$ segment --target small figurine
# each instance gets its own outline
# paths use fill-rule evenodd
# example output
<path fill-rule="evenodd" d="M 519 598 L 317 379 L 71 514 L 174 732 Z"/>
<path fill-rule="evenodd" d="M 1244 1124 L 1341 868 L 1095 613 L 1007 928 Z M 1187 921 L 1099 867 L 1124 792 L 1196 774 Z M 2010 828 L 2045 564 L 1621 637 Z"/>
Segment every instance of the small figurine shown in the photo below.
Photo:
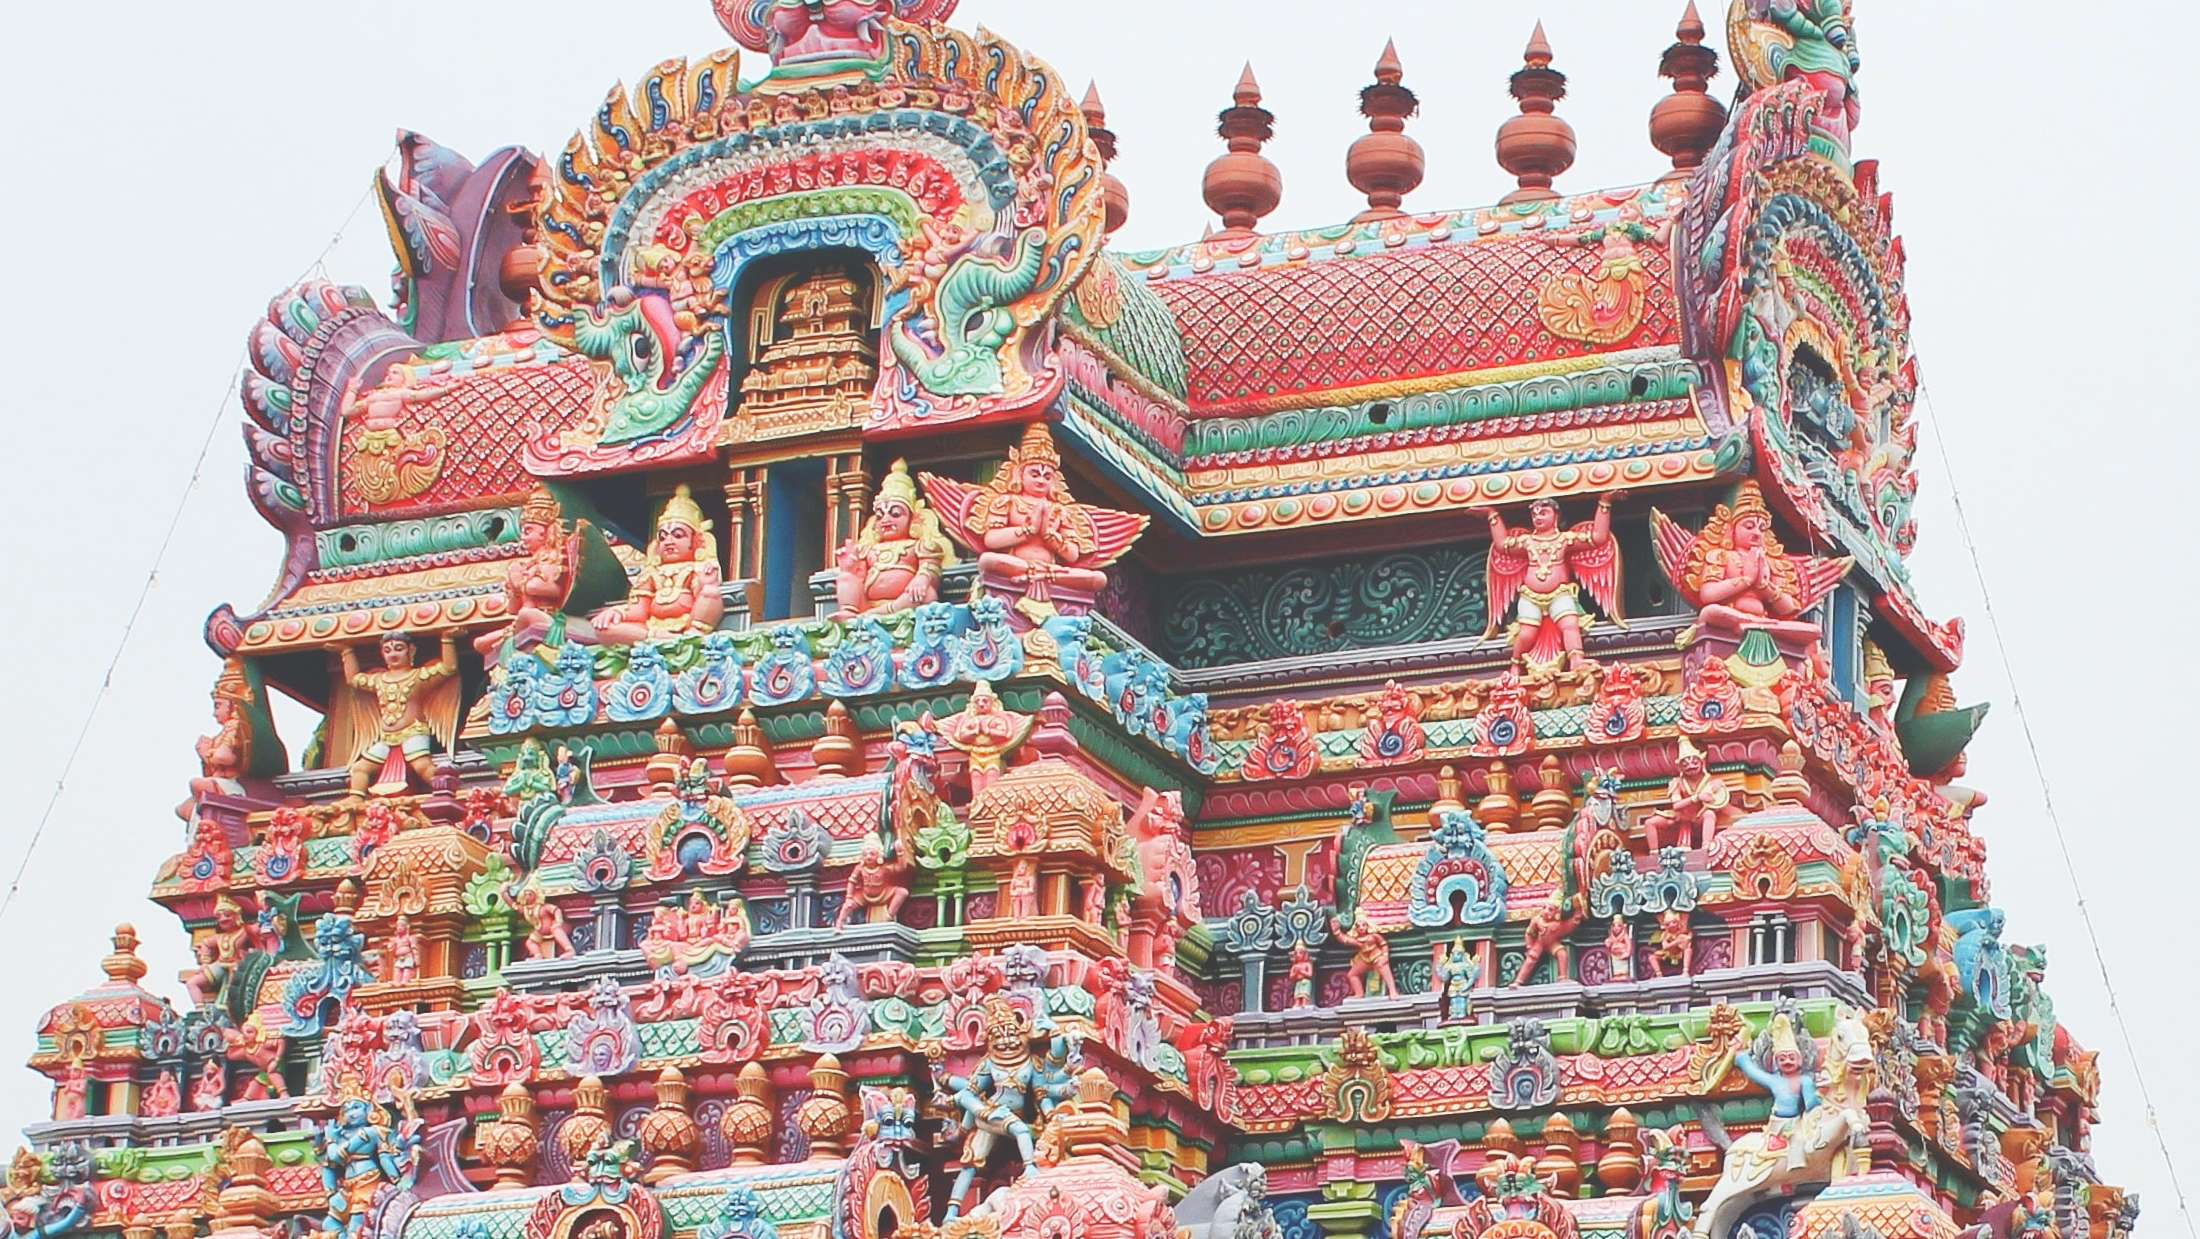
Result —
<path fill-rule="evenodd" d="M 64 1070 L 62 1078 L 56 1085 L 53 1107 L 53 1118 L 57 1121 L 68 1121 L 88 1117 L 90 1080 L 88 1068 L 82 1060 L 72 1060 Z"/>
<path fill-rule="evenodd" d="M 650 551 L 625 603 L 599 612 L 593 621 L 599 640 L 606 645 L 625 645 L 714 631 L 725 612 L 715 538 L 688 486 L 681 484 L 659 514 Z"/>
<path fill-rule="evenodd" d="M 408 983 L 418 980 L 420 961 L 420 943 L 407 915 L 401 913 L 396 919 L 388 944 L 387 951 L 390 967 L 389 980 L 394 983 Z"/>
<path fill-rule="evenodd" d="M 1488 571 L 1491 626 L 1484 639 L 1496 636 L 1499 624 L 1513 620 L 1512 655 L 1531 672 L 1554 670 L 1562 663 L 1577 667 L 1583 662 L 1582 637 L 1591 619 L 1580 598 L 1584 586 L 1602 612 L 1616 622 L 1624 622 L 1621 606 L 1621 564 L 1617 544 L 1611 533 L 1611 508 L 1624 492 L 1600 494 L 1593 522 L 1562 529 L 1557 502 L 1544 498 L 1531 505 L 1529 528 L 1510 531 L 1498 509 L 1486 510 L 1491 536 Z"/>
<path fill-rule="evenodd" d="M 240 906 L 226 894 L 216 898 L 214 926 L 197 939 L 193 947 L 198 966 L 181 973 L 179 977 L 197 1007 L 204 1009 L 226 1001 L 229 980 L 252 943 L 252 930 L 244 923 Z"/>
<path fill-rule="evenodd" d="M 1347 976 L 1351 997 L 1397 996 L 1397 985 L 1391 965 L 1389 944 L 1378 929 L 1340 916 L 1331 920 L 1338 941 L 1354 948 L 1354 955 Z"/>
<path fill-rule="evenodd" d="M 203 1061 L 200 1075 L 193 1087 L 190 1098 L 192 1110 L 196 1112 L 210 1112 L 219 1110 L 225 1105 L 227 1085 L 224 1061 L 220 1056 L 209 1056 Z"/>
<path fill-rule="evenodd" d="M 180 1083 L 174 1070 L 164 1068 L 148 1087 L 140 1104 L 139 1113 L 142 1117 L 153 1118 L 171 1117 L 181 1112 L 182 1102 Z"/>
<path fill-rule="evenodd" d="M 1290 987 L 1290 1002 L 1293 1009 L 1312 1008 L 1315 1000 L 1315 967 L 1308 947 L 1302 942 L 1294 944 L 1286 977 Z"/>
<path fill-rule="evenodd" d="M 838 611 L 834 618 L 845 619 L 867 614 L 907 610 L 938 600 L 942 573 L 959 562 L 953 544 L 942 531 L 938 517 L 918 493 L 905 461 L 896 459 L 881 484 L 870 515 L 857 537 L 842 545 L 836 556 Z"/>
<path fill-rule="evenodd" d="M 1633 928 L 1627 917 L 1616 914 L 1612 919 L 1605 941 L 1605 948 L 1610 967 L 1610 979 L 1614 981 L 1629 981 L 1634 979 L 1634 956 L 1635 946 Z"/>
<path fill-rule="evenodd" d="M 1083 613 L 1108 583 L 1103 570 L 1120 558 L 1144 531 L 1150 517 L 1087 506 L 1073 500 L 1062 478 L 1060 455 L 1045 424 L 1033 422 L 990 482 L 981 487 L 931 474 L 922 475 L 925 490 L 954 535 L 977 551 L 981 585 L 994 591 L 1029 621 L 1039 624 L 1058 613 L 1053 593 L 1057 586 L 1077 596 L 1072 613 Z"/>
<path fill-rule="evenodd" d="M 567 930 L 563 911 L 546 898 L 538 886 L 530 883 L 519 888 L 513 899 L 514 906 L 529 929 L 524 945 L 525 956 L 530 959 L 570 958 L 578 953 Z"/>
<path fill-rule="evenodd" d="M 1679 742 L 1676 774 L 1667 787 L 1668 806 L 1644 819 L 1652 858 L 1666 846 L 1666 830 L 1675 830 L 1673 841 L 1678 846 L 1710 848 L 1721 830 L 1735 821 L 1737 811 L 1730 786 L 1719 776 L 1708 771 L 1704 755 L 1686 735 Z"/>
<path fill-rule="evenodd" d="M 432 782 L 435 768 L 431 755 L 438 740 L 447 751 L 454 737 L 458 717 L 459 671 L 454 635 L 443 634 L 439 661 L 425 666 L 416 666 L 417 651 L 410 635 L 392 632 L 381 639 L 382 668 L 363 671 L 356 651 L 347 645 L 340 650 L 344 681 L 360 698 L 350 703 L 350 710 L 371 709 L 372 726 L 351 725 L 350 732 L 354 737 L 373 736 L 356 750 L 349 763 L 351 792 L 356 795 L 392 796 L 407 789 L 406 769 L 424 785 Z"/>
<path fill-rule="evenodd" d="M 1433 973 L 1437 992 L 1445 1002 L 1446 1018 L 1453 1021 L 1465 1021 L 1468 1017 L 1471 991 L 1479 979 L 1480 971 L 1479 963 L 1462 939 L 1455 938 L 1448 948 L 1440 942 L 1435 947 Z"/>
<path fill-rule="evenodd" d="M 1699 627 L 1731 638 L 1751 629 L 1764 629 L 1775 637 L 1806 641 L 1820 637 L 1821 627 L 1800 617 L 1821 602 L 1846 576 L 1854 561 L 1788 555 L 1772 531 L 1772 518 L 1755 481 L 1744 482 L 1734 504 L 1718 507 L 1700 534 L 1692 533 L 1657 510 L 1651 512 L 1657 559 L 1684 599 L 1699 608 Z"/>
<path fill-rule="evenodd" d="M 835 928 L 843 928 L 853 923 L 891 923 L 896 921 L 902 906 L 910 895 L 909 865 L 897 859 L 889 860 L 886 845 L 876 838 L 865 840 L 860 858 L 849 874 L 842 903 L 835 921 Z"/>
<path fill-rule="evenodd" d="M 1658 934 L 1649 961 L 1653 974 L 1658 977 L 1684 977 L 1691 974 L 1693 962 L 1693 933 L 1687 913 L 1670 909 L 1660 914 Z"/>
<path fill-rule="evenodd" d="M 249 1101 L 288 1097 L 287 1086 L 277 1066 L 284 1049 L 284 1039 L 267 1031 L 256 1011 L 237 1027 L 225 1030 L 222 1035 L 225 1047 L 224 1057 L 247 1069 L 238 1100 Z"/>
<path fill-rule="evenodd" d="M 190 797 L 177 808 L 178 816 L 188 822 L 192 819 L 198 802 L 212 795 L 239 795 L 243 789 L 241 781 L 249 765 L 252 734 L 244 712 L 253 695 L 240 659 L 226 660 L 212 693 L 216 732 L 198 740 L 195 748 L 201 764 L 201 775 L 190 783 Z"/>
<path fill-rule="evenodd" d="M 1040 916 L 1037 861 L 1027 856 L 1018 859 L 1012 870 L 1008 891 L 1007 917 L 1018 920 L 1028 920 Z"/>
<path fill-rule="evenodd" d="M 937 734 L 966 757 L 973 803 L 1004 770 L 1007 759 L 1031 733 L 1037 721 L 1036 716 L 1006 710 L 989 682 L 980 679 L 974 686 L 968 703 L 962 711 L 934 721 Z"/>

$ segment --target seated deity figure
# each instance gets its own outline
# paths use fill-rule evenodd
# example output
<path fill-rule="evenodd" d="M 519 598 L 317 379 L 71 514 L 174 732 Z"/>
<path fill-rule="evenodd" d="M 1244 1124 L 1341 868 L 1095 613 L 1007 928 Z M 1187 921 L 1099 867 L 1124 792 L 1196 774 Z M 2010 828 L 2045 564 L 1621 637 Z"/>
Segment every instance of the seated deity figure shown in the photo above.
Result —
<path fill-rule="evenodd" d="M 977 551 L 981 585 L 1001 595 L 1024 617 L 1037 624 L 1057 614 L 1055 589 L 1065 591 L 1061 601 L 1082 612 L 1108 583 L 1104 569 L 1122 556 L 1147 526 L 1148 517 L 1086 506 L 1073 500 L 1062 477 L 1061 458 L 1045 425 L 1033 423 L 990 482 L 981 487 L 930 474 L 922 475 L 926 491 L 957 538 Z"/>
<path fill-rule="evenodd" d="M 1681 846 L 1710 848 L 1720 831 L 1740 815 L 1730 787 L 1719 776 L 1708 771 L 1704 755 L 1688 737 L 1680 739 L 1676 776 L 1668 783 L 1668 805 L 1646 818 L 1646 829 L 1653 858 L 1667 843 L 1668 831 L 1673 832 L 1672 841 Z"/>
<path fill-rule="evenodd" d="M 179 977 L 196 1006 L 204 1009 L 224 1001 L 230 979 L 252 943 L 252 929 L 244 922 L 240 906 L 226 894 L 216 899 L 214 926 L 195 943 L 196 966 L 183 971 Z"/>
<path fill-rule="evenodd" d="M 537 486 L 521 510 L 520 539 L 525 556 L 506 570 L 505 592 L 511 623 L 479 634 L 473 646 L 490 666 L 507 663 L 512 655 L 538 650 L 557 651 L 569 641 L 592 645 L 597 638 L 588 620 L 564 613 L 582 574 L 583 551 L 589 534 L 587 521 L 568 528 L 558 501 L 547 488 Z"/>
<path fill-rule="evenodd" d="M 837 618 L 911 609 L 938 600 L 942 573 L 959 562 L 953 545 L 943 533 L 937 516 L 918 493 L 905 461 L 896 460 L 882 483 L 872 511 L 860 534 L 842 546 L 837 555 Z"/>
<path fill-rule="evenodd" d="M 651 549 L 626 603 L 600 612 L 593 618 L 597 636 L 603 644 L 624 645 L 710 632 L 716 628 L 724 610 L 715 539 L 688 485 L 679 486 L 658 517 Z"/>
<path fill-rule="evenodd" d="M 1790 555 L 1772 531 L 1772 518 L 1755 481 L 1744 482 L 1733 505 L 1720 505 L 1700 533 L 1693 533 L 1656 510 L 1651 515 L 1659 562 L 1684 598 L 1699 609 L 1698 625 L 1706 631 L 1734 637 L 1753 629 L 1763 629 L 1776 638 L 1809 641 L 1820 637 L 1820 626 L 1801 618 L 1838 586 L 1854 562 L 1848 557 L 1829 559 Z"/>
<path fill-rule="evenodd" d="M 363 669 L 356 650 L 347 646 L 340 650 L 344 683 L 358 695 L 351 708 L 370 702 L 372 726 L 353 728 L 356 735 L 372 735 L 349 763 L 352 794 L 397 795 L 407 790 L 406 769 L 424 785 L 432 780 L 435 769 L 432 756 L 438 738 L 447 750 L 455 731 L 458 709 L 458 663 L 454 635 L 444 633 L 437 662 L 417 666 L 418 652 L 410 635 L 392 632 L 380 640 L 381 668 Z"/>

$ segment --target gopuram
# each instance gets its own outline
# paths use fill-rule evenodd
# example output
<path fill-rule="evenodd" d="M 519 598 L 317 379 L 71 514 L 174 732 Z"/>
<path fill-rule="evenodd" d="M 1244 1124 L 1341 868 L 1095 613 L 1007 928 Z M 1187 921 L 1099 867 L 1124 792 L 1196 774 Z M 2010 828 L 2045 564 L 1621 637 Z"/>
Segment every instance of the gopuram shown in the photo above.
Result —
<path fill-rule="evenodd" d="M 7 1174 L 8 1239 L 2020 1239 L 2123 1239 L 2138 1210 L 2093 1164 L 2097 1057 L 2056 1021 L 2042 949 L 2005 940 L 1963 755 L 1986 710 L 1959 695 L 1964 629 L 1923 609 L 1911 581 L 1917 386 L 1899 242 L 1877 166 L 1854 158 L 1860 44 L 1845 0 L 1733 0 L 1720 53 L 1692 5 L 1660 61 L 1653 184 L 1572 193 L 1564 76 L 1538 28 L 1495 147 L 1518 190 L 1481 210 L 1408 209 L 1424 168 L 1404 66 L 1383 51 L 1346 166 L 1367 210 L 1313 232 L 1263 232 L 1283 192 L 1257 80 L 1238 80 L 1203 189 L 1219 225 L 1199 242 L 1142 253 L 1109 245 L 1130 207 L 1100 100 L 1011 42 L 949 26 L 955 0 L 715 0 L 737 49 L 662 63 L 590 104 L 563 150 L 466 156 L 408 131 L 377 187 L 397 263 L 395 301 L 318 279 L 279 294 L 250 332 L 248 495 L 288 548 L 268 599 L 211 615 L 214 726 L 150 897 L 184 924 L 195 963 L 149 985 L 134 928 L 40 1024 L 30 1063 L 54 1089 Z M 277 697 L 319 718 L 311 735 L 278 736 Z"/>

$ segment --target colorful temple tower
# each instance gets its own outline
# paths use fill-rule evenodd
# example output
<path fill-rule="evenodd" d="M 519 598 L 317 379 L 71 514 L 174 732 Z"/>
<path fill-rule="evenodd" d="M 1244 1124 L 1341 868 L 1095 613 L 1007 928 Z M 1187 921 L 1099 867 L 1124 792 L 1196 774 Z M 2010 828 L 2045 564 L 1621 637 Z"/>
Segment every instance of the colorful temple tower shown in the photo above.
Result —
<path fill-rule="evenodd" d="M 1257 79 L 1239 80 L 1203 190 L 1221 225 L 1202 242 L 1146 253 L 1107 244 L 1130 208 L 1101 103 L 1018 46 L 947 26 L 955 0 L 715 0 L 740 50 L 663 63 L 604 97 L 561 152 L 498 151 L 478 163 L 409 132 L 378 188 L 399 268 L 395 306 L 322 280 L 283 292 L 251 333 L 249 495 L 288 545 L 272 596 L 210 619 L 216 725 L 151 896 L 188 928 L 197 962 L 164 997 L 119 928 L 101 981 L 46 1016 L 31 1061 L 55 1093 L 7 1176 L 10 1235 L 374 1239 L 1317 1239 L 2122 1238 L 2138 1211 L 2092 1164 L 2096 1061 L 2055 1019 L 2041 950 L 2003 942 L 1962 755 L 1985 712 L 1953 695 L 1964 635 L 1913 600 L 1914 379 L 1902 261 L 1875 165 L 1851 159 L 1859 46 L 1844 0 L 1733 0 L 1726 61 L 1742 84 L 1732 115 L 1709 92 L 1721 65 L 1691 4 L 1649 129 L 1672 169 L 1652 185 L 1573 195 L 1564 76 L 1540 27 L 1526 50 L 1496 154 L 1519 187 L 1495 208 L 1415 212 L 1417 103 L 1394 49 L 1377 63 L 1346 170 L 1369 208 L 1335 228 L 1262 233 L 1283 192 Z M 274 730 L 278 694 L 321 717 L 294 760 Z"/>

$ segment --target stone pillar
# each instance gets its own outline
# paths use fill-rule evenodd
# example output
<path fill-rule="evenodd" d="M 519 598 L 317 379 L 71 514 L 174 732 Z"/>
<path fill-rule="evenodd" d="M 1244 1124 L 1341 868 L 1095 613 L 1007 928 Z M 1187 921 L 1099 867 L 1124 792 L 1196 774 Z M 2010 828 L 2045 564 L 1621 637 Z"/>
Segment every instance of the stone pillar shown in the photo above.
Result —
<path fill-rule="evenodd" d="M 753 618 L 763 611 L 763 580 L 768 500 L 765 469 L 760 466 L 736 466 L 724 488 L 728 514 L 726 537 L 727 555 L 726 580 L 739 584 L 747 593 L 747 613 Z"/>

